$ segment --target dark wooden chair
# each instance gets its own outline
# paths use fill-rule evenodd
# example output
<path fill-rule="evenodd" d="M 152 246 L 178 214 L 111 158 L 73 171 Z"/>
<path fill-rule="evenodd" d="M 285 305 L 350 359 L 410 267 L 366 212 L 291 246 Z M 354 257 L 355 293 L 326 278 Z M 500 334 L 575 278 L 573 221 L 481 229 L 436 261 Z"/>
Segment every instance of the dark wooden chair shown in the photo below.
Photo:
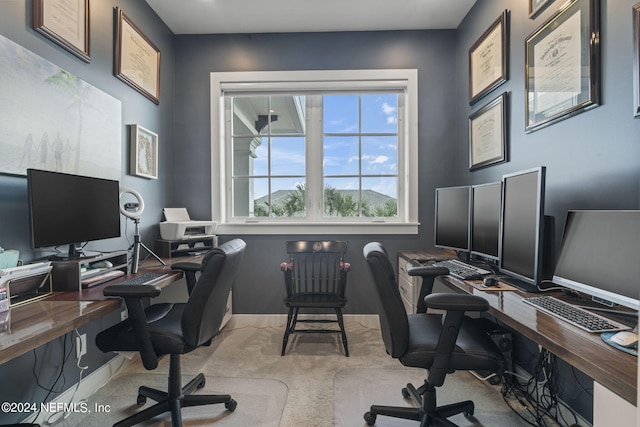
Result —
<path fill-rule="evenodd" d="M 345 356 L 349 356 L 348 347 L 342 312 L 348 301 L 345 295 L 347 280 L 347 274 L 351 265 L 343 260 L 347 249 L 347 242 L 341 241 L 287 241 L 288 261 L 281 263 L 281 269 L 284 274 L 286 292 L 285 305 L 289 309 L 286 328 L 284 333 L 281 356 L 285 354 L 288 340 L 292 333 L 341 333 Z M 297 323 L 338 323 L 340 329 L 318 328 L 296 329 Z M 312 314 L 305 315 L 302 319 L 298 317 L 300 311 L 310 309 Z M 333 310 L 336 316 L 336 320 L 326 317 L 327 310 Z"/>

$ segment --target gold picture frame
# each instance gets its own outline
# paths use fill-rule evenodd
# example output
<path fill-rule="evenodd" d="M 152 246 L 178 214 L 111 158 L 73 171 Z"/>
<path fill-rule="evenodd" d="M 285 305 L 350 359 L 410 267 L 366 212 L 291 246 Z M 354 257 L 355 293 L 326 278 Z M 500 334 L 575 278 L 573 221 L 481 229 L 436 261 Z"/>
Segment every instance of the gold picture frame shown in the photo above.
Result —
<path fill-rule="evenodd" d="M 33 29 L 67 50 L 85 62 L 90 63 L 90 25 L 89 0 L 33 0 Z"/>
<path fill-rule="evenodd" d="M 137 124 L 130 125 L 130 174 L 150 179 L 158 179 L 158 135 L 155 133 Z"/>
<path fill-rule="evenodd" d="M 509 49 L 508 28 L 508 12 L 506 9 L 500 16 L 469 49 L 469 96 L 471 105 L 508 80 L 508 53 Z"/>
<path fill-rule="evenodd" d="M 472 114 L 469 118 L 469 169 L 472 170 L 491 165 L 507 161 L 507 116 L 508 106 L 507 108 L 508 97 L 506 91 Z"/>
<path fill-rule="evenodd" d="M 160 97 L 160 51 L 129 18 L 125 15 L 121 9 L 116 7 L 115 11 L 116 17 L 116 27 L 114 71 L 115 76 L 135 89 L 155 103 L 159 105 Z"/>

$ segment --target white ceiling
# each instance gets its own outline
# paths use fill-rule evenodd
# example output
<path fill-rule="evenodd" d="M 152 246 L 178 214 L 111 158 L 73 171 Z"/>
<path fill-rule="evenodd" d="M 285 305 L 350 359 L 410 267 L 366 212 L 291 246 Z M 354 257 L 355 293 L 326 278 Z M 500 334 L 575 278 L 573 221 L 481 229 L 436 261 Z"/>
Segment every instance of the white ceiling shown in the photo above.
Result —
<path fill-rule="evenodd" d="M 263 33 L 282 32 L 309 32 L 399 30 L 444 29 L 456 29 L 477 0 L 145 0 L 175 34 Z"/>

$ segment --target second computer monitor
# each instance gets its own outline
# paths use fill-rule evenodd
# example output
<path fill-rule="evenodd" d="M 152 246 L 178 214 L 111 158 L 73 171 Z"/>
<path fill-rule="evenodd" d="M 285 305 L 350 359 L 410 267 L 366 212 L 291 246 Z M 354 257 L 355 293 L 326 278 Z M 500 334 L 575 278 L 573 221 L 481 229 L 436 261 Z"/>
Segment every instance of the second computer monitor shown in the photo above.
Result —
<path fill-rule="evenodd" d="M 496 182 L 480 185 L 476 185 L 472 187 L 471 218 L 471 253 L 488 260 L 498 260 L 499 254 L 500 214 L 501 210 L 502 188 L 502 182 Z"/>
<path fill-rule="evenodd" d="M 520 280 L 523 285 L 538 285 L 542 279 L 542 257 L 544 217 L 545 171 L 544 166 L 533 169 L 527 170 L 503 176 L 503 193 L 501 218 L 502 224 L 499 267 L 501 272 Z"/>
<path fill-rule="evenodd" d="M 440 248 L 453 249 L 457 251 L 465 252 L 469 252 L 470 228 L 470 186 L 462 186 L 458 187 L 436 188 L 435 236 L 435 246 Z"/>

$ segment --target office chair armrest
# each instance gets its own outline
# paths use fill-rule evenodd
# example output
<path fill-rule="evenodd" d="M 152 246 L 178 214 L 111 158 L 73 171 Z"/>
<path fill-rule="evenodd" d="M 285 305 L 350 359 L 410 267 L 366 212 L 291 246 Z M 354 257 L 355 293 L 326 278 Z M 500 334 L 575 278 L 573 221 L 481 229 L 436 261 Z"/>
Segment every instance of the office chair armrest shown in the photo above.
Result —
<path fill-rule="evenodd" d="M 430 308 L 449 311 L 487 311 L 489 307 L 489 303 L 484 298 L 474 295 L 446 293 L 428 294 L 424 299 L 426 306 Z"/>
<path fill-rule="evenodd" d="M 126 298 L 135 298 L 154 297 L 158 296 L 161 292 L 160 288 L 155 285 L 125 285 L 113 284 L 115 285 L 110 285 L 104 288 L 103 293 L 104 296 L 112 296 Z"/>
<path fill-rule="evenodd" d="M 444 267 L 422 266 L 412 267 L 407 269 L 406 271 L 409 276 L 432 277 L 444 275 L 449 275 L 449 270 Z"/>
<path fill-rule="evenodd" d="M 200 263 L 188 262 L 180 262 L 171 265 L 171 269 L 174 270 L 179 270 L 185 272 L 199 272 L 202 266 Z"/>

